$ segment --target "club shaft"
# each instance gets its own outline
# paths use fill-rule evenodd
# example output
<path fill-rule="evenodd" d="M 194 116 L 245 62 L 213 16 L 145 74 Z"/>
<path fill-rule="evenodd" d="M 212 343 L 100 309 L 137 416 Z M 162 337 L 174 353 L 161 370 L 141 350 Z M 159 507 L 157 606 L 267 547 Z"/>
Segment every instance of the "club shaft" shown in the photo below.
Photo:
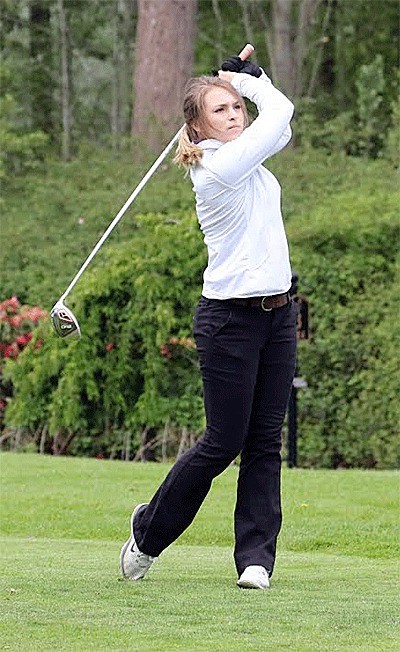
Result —
<path fill-rule="evenodd" d="M 183 127 L 181 127 L 153 164 L 122 207 L 99 240 L 92 251 L 86 259 L 77 273 L 59 300 L 61 302 L 63 302 L 78 281 L 81 276 L 106 240 L 141 191 L 159 166 L 169 153 L 178 139 Z"/>
<path fill-rule="evenodd" d="M 122 207 L 99 240 L 63 294 L 58 301 L 62 303 L 79 280 L 81 276 L 120 220 L 136 198 L 156 170 L 169 153 L 178 139 L 183 128 L 182 126 L 156 160 Z M 254 52 L 254 48 L 251 44 L 247 44 L 238 55 L 243 60 L 247 59 Z"/>

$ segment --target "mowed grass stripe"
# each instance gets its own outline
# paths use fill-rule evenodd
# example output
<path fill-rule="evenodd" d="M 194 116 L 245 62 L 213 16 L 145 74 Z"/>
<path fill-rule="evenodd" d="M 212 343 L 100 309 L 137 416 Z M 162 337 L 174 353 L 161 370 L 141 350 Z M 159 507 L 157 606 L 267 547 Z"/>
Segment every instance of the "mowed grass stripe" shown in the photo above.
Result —
<path fill-rule="evenodd" d="M 177 543 L 164 552 L 145 580 L 135 583 L 120 581 L 118 563 L 120 546 L 128 535 L 130 510 L 136 503 L 149 499 L 170 466 L 159 464 L 128 464 L 124 462 L 4 453 L 0 455 L 1 479 L 0 650 L 97 650 L 139 650 L 143 652 L 233 652 L 245 650 L 342 651 L 394 650 L 398 648 L 399 579 L 398 530 L 399 473 L 393 472 L 283 470 L 284 524 L 271 592 L 242 591 L 237 588 L 232 553 L 232 520 L 238 467 L 231 467 L 216 480 L 195 522 Z"/>
<path fill-rule="evenodd" d="M 133 464 L 117 461 L 0 453 L 1 507 L 0 534 L 56 538 L 109 540 L 119 542 L 126 538 L 132 509 L 138 502 L 147 502 L 171 467 L 167 464 Z M 308 551 L 328 552 L 375 558 L 400 556 L 399 517 L 399 473 L 395 471 L 338 471 L 297 469 L 292 471 L 284 468 L 282 485 L 284 522 L 279 544 L 280 550 L 301 552 Z M 193 524 L 178 541 L 177 545 L 217 545 L 228 546 L 233 544 L 233 529 L 232 516 L 234 507 L 237 475 L 237 467 L 230 467 L 214 481 L 212 489 Z"/>
<path fill-rule="evenodd" d="M 136 583 L 119 580 L 118 547 L 108 541 L 1 538 L 1 649 L 18 650 L 143 650 L 162 652 L 170 650 L 192 651 L 295 650 L 397 650 L 396 621 L 398 613 L 398 565 L 396 561 L 370 560 L 342 555 L 286 553 L 280 554 L 271 592 L 241 591 L 235 585 L 235 574 L 230 547 L 173 546 L 163 553 L 145 580 Z"/>

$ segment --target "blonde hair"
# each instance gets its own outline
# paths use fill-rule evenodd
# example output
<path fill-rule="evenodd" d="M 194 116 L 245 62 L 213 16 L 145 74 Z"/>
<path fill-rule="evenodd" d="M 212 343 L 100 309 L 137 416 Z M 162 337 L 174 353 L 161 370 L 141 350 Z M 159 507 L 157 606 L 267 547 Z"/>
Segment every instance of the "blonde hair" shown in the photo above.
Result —
<path fill-rule="evenodd" d="M 185 89 L 183 110 L 184 112 L 185 124 L 180 135 L 175 156 L 173 160 L 177 165 L 188 168 L 199 163 L 203 154 L 203 150 L 197 143 L 206 136 L 209 127 L 205 113 L 205 97 L 208 91 L 214 87 L 221 87 L 226 89 L 240 104 L 245 116 L 245 127 L 248 123 L 248 116 L 244 100 L 229 82 L 222 80 L 218 77 L 211 77 L 201 76 L 201 77 L 190 79 L 187 83 Z"/>

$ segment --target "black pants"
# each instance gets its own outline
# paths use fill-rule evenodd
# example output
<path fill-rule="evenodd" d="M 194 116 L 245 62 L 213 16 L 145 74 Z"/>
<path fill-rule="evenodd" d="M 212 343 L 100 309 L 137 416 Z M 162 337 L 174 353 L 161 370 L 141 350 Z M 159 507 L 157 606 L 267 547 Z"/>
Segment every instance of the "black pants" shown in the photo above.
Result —
<path fill-rule="evenodd" d="M 202 297 L 196 310 L 194 321 L 194 331 L 202 375 L 207 428 L 204 436 L 188 451 L 178 459 L 148 505 L 136 514 L 134 532 L 139 550 L 156 557 L 190 525 L 211 487 L 212 480 L 224 470 L 241 453 L 235 513 L 235 562 L 239 576 L 247 565 L 263 565 L 271 574 L 274 566 L 277 538 L 282 520 L 280 495 L 281 449 L 281 430 L 290 394 L 295 367 L 297 305 L 293 302 L 269 312 L 256 308 L 233 305 L 225 301 L 212 300 Z"/>

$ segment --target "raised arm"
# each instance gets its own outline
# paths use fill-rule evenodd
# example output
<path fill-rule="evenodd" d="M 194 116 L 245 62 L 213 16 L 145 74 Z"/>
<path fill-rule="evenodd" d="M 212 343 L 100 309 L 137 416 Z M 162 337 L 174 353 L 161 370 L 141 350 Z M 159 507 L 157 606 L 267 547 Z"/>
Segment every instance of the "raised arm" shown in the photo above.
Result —
<path fill-rule="evenodd" d="M 290 122 L 294 109 L 292 102 L 272 84 L 268 77 L 264 73 L 258 78 L 242 73 L 222 72 L 218 75 L 231 83 L 234 88 L 242 95 L 256 104 L 258 111 L 258 116 L 248 128 L 236 139 L 226 143 L 219 148 L 207 164 L 207 168 L 222 181 L 229 185 L 235 185 L 245 179 L 264 160 L 284 147 L 290 139 L 291 135 Z"/>

